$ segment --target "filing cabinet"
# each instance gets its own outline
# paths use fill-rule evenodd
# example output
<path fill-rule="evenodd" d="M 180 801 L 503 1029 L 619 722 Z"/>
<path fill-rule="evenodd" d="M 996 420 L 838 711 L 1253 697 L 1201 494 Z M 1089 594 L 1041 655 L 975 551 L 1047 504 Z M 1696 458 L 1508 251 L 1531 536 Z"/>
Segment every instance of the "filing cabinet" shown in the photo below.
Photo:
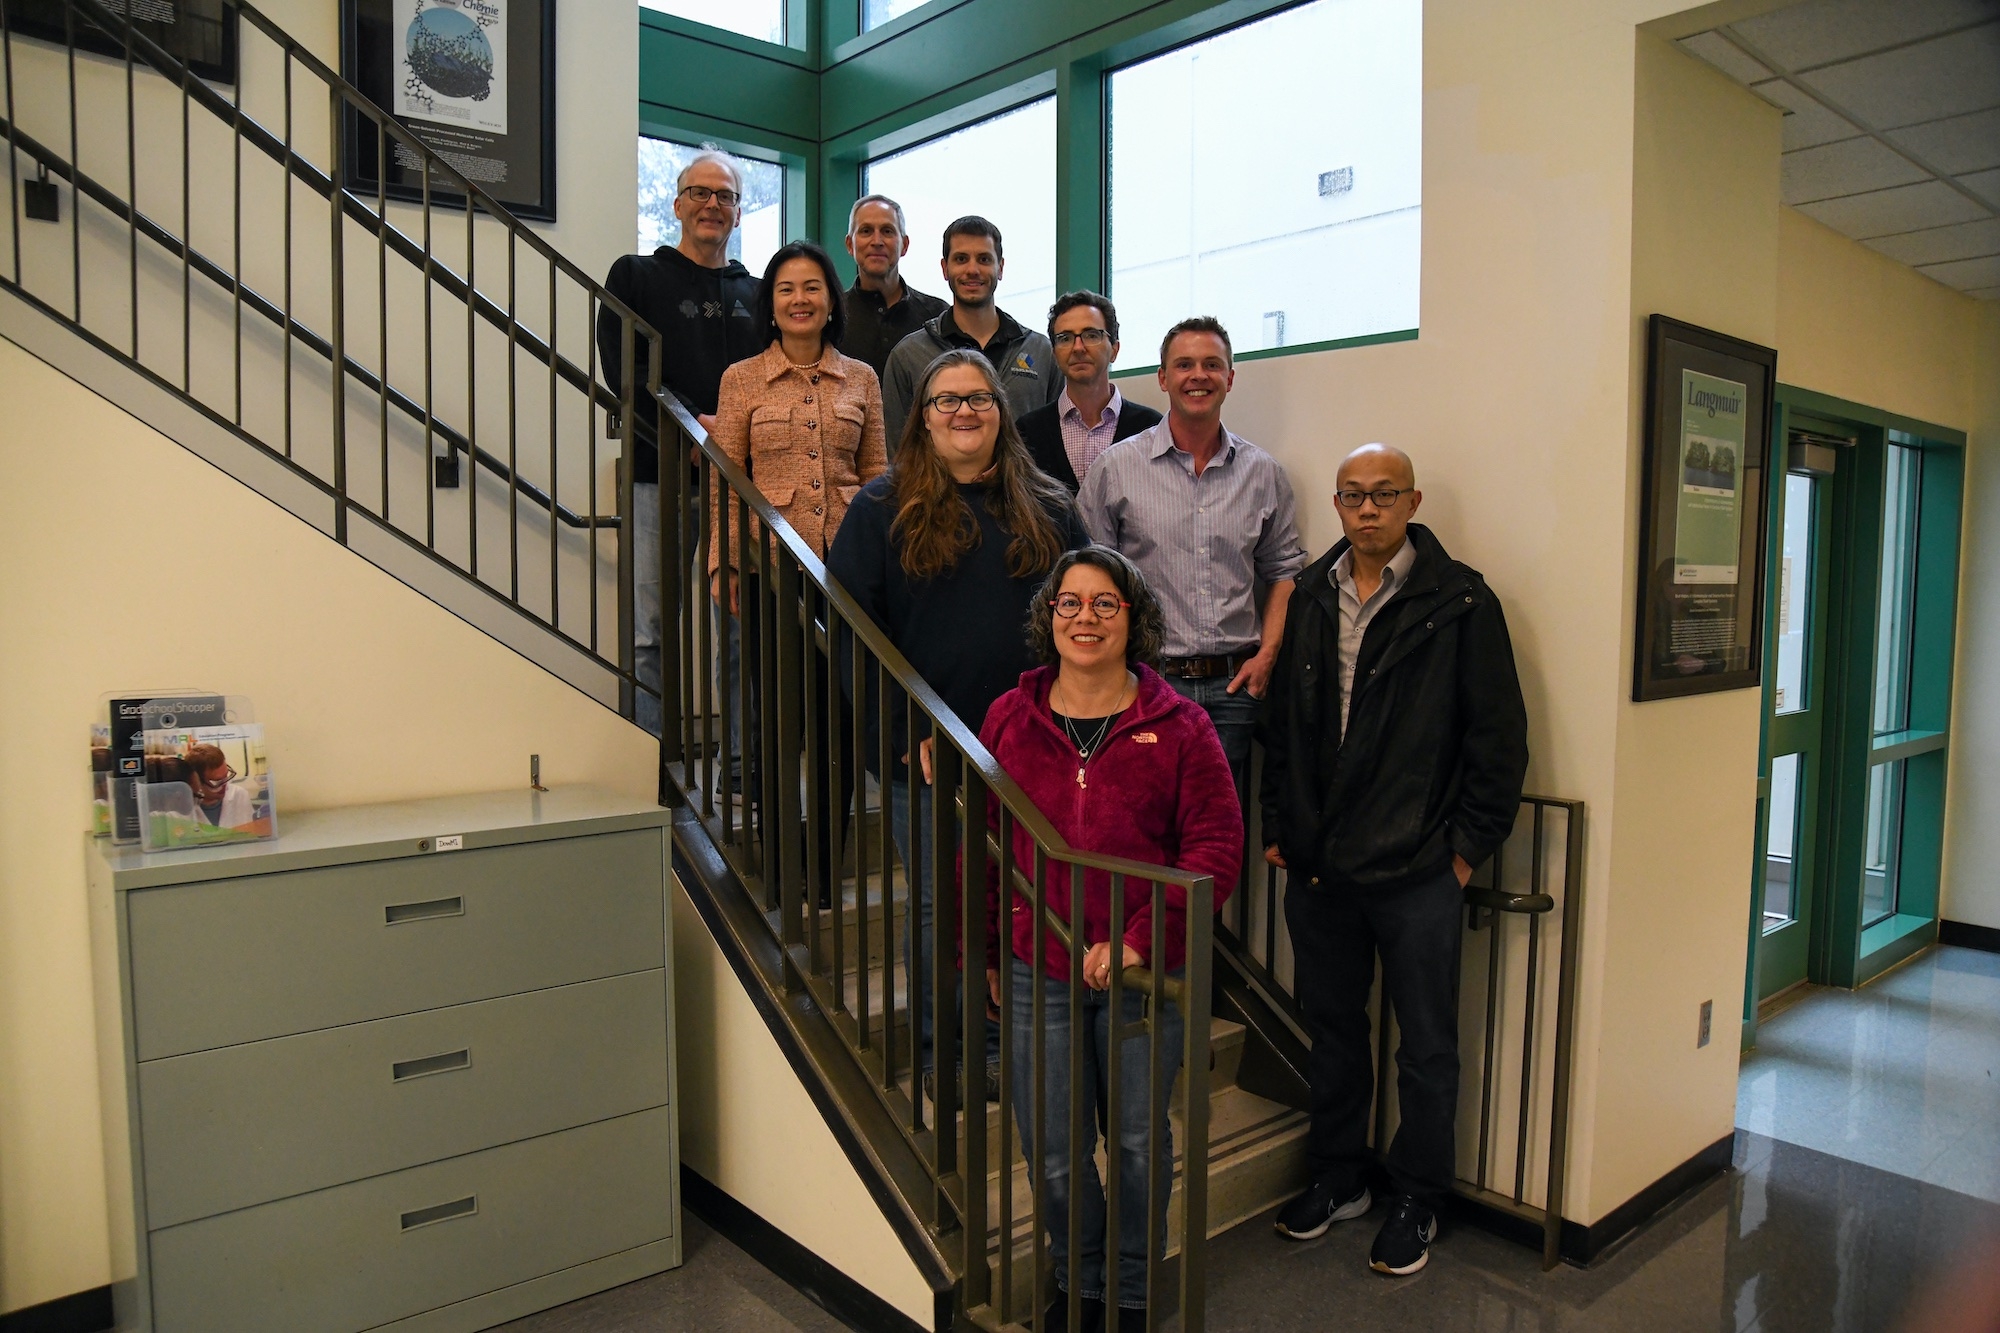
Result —
<path fill-rule="evenodd" d="M 679 1264 L 681 1255 L 666 810 L 611 794 L 575 788 L 457 797 L 286 816 L 278 841 L 153 855 L 93 841 L 89 893 L 117 1314 L 120 1333 L 356 1333 L 365 1329 L 468 1333 Z"/>

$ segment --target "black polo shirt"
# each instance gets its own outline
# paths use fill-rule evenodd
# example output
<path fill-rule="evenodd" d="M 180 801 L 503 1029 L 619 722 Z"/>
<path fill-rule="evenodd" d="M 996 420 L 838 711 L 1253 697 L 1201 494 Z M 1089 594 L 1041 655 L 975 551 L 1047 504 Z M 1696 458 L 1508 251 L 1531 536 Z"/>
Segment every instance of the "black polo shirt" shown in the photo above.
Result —
<path fill-rule="evenodd" d="M 916 290 L 904 282 L 902 299 L 893 306 L 886 305 L 881 292 L 861 288 L 858 283 L 844 292 L 846 323 L 839 350 L 866 363 L 881 377 L 890 353 L 905 336 L 950 307 L 947 302 Z"/>

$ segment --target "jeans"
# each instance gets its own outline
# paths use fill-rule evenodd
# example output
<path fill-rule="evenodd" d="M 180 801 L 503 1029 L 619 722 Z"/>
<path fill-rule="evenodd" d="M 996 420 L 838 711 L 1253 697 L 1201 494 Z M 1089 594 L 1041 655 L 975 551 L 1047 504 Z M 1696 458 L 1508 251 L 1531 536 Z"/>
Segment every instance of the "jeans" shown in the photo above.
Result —
<path fill-rule="evenodd" d="M 921 831 L 922 846 L 913 849 L 909 796 L 913 785 L 908 779 L 892 778 L 886 785 L 892 835 L 910 890 L 902 941 L 903 964 L 910 991 L 919 1066 L 928 1073 L 934 1066 L 933 1051 L 932 975 L 937 961 L 933 947 L 934 891 L 931 875 L 930 832 L 933 806 L 931 785 L 922 781 L 920 767 L 915 774 L 916 821 Z M 985 1063 L 990 1068 L 999 1062 L 999 1035 L 996 1023 L 985 1022 Z M 921 975 L 913 960 L 914 939 L 922 939 L 926 951 Z M 964 983 L 961 977 L 956 993 L 961 1007 L 964 1002 Z M 984 987 L 983 967 L 979 980 Z M 947 964 L 955 966 L 955 955 Z M 912 767 L 918 762 L 913 754 Z"/>
<path fill-rule="evenodd" d="M 761 656 L 757 649 L 756 584 L 753 576 L 743 579 L 739 591 L 741 608 L 750 616 L 747 631 L 745 617 L 728 614 L 719 603 L 713 603 L 716 641 L 726 655 L 731 728 L 727 737 L 727 779 L 733 791 L 754 793 L 757 766 L 754 755 L 746 778 L 744 738 L 750 736 L 752 751 L 756 749 L 761 713 Z M 716 689 L 718 702 L 723 694 L 723 669 L 719 662 L 716 671 Z M 746 663 L 751 675 L 745 676 Z"/>
<path fill-rule="evenodd" d="M 1169 676 L 1166 681 L 1183 697 L 1203 708 L 1215 726 L 1235 783 L 1240 809 L 1247 809 L 1252 741 L 1261 709 L 1261 701 L 1251 696 L 1246 686 L 1231 694 L 1227 692 L 1229 678 L 1215 677 L 1189 679 Z"/>
<path fill-rule="evenodd" d="M 1070 1098 L 1077 1092 L 1099 1102 L 1105 1085 L 1110 1043 L 1110 992 L 1084 989 L 1079 1010 L 1085 1087 L 1073 1090 L 1070 1080 L 1072 1030 L 1069 981 L 1046 975 L 1043 980 L 1043 1142 L 1033 1143 L 1033 974 L 1029 963 L 1010 958 L 1011 1035 L 1013 1051 L 1011 1099 L 1028 1161 L 1040 1160 L 1041 1212 L 1049 1234 L 1056 1283 L 1090 1301 L 1104 1298 L 1107 1288 L 1106 1259 L 1107 1201 L 1095 1162 L 1097 1127 L 1108 1109 L 1102 1103 L 1084 1120 L 1087 1142 L 1071 1145 Z M 1115 1128 L 1119 1170 L 1116 1303 L 1129 1309 L 1147 1306 L 1148 1232 L 1157 1220 L 1163 1238 L 1171 1185 L 1172 1139 L 1164 1098 L 1158 1119 L 1149 1124 L 1149 1042 L 1143 1034 L 1127 1038 L 1120 1053 L 1118 1123 Z M 1184 1027 L 1177 1005 L 1161 999 L 1154 1012 L 1163 1036 L 1162 1075 L 1170 1088 L 1180 1069 Z M 1122 1024 L 1136 1023 L 1144 1016 L 1146 997 L 1128 988 L 1122 995 Z M 1077 1197 L 1082 1229 L 1077 1241 L 1077 1272 L 1069 1271 L 1071 1198 Z M 1148 1155 L 1155 1134 L 1160 1145 L 1160 1174 L 1148 1187 Z M 1077 1176 L 1072 1179 L 1072 1145 Z"/>
<path fill-rule="evenodd" d="M 662 651 L 661 527 L 660 490 L 658 483 L 633 482 L 633 493 L 634 671 L 640 685 L 650 688 L 636 691 L 635 721 L 651 734 L 660 737 L 664 727 Z M 682 530 L 682 569 L 691 569 L 699 534 L 699 508 L 691 496 Z"/>
<path fill-rule="evenodd" d="M 1388 889 L 1348 885 L 1314 886 L 1294 868 L 1284 906 L 1295 957 L 1297 1001 L 1312 1045 L 1309 1060 L 1310 1095 L 1307 1164 L 1313 1179 L 1331 1184 L 1342 1197 L 1362 1184 L 1370 1155 L 1367 1140 L 1374 1093 L 1374 1067 L 1367 1010 L 1377 952 L 1381 956 L 1384 993 L 1401 1031 L 1397 1054 L 1400 1121 L 1386 1160 L 1392 1188 L 1436 1210 L 1452 1193 L 1459 1064 L 1457 1033 L 1463 891 L 1450 866 L 1415 883 Z"/>

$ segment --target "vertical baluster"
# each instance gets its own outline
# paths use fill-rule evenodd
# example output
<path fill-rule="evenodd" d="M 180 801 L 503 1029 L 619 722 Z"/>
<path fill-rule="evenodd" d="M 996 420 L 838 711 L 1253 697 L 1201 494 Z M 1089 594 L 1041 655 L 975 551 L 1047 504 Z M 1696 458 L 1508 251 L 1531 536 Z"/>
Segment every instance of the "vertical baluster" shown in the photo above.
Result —
<path fill-rule="evenodd" d="M 120 24 L 124 40 L 127 148 L 127 208 L 129 303 L 131 358 L 140 362 L 137 221 L 139 206 L 136 178 L 136 104 L 133 35 L 128 12 L 127 21 Z"/>
<path fill-rule="evenodd" d="M 293 230 L 294 113 L 292 90 L 292 54 L 290 48 L 281 44 L 284 142 L 284 163 L 281 179 L 283 194 L 283 318 L 282 336 L 283 424 L 283 454 L 288 459 L 292 458 L 294 449 L 292 350 L 293 332 Z"/>
<path fill-rule="evenodd" d="M 853 729 L 840 682 L 840 621 L 830 593 L 821 592 L 815 600 L 822 613 L 825 641 L 823 653 L 815 658 L 813 679 L 825 720 L 823 750 L 826 757 L 823 778 L 827 785 L 826 878 L 832 889 L 831 902 L 833 996 L 838 1010 L 845 1012 L 846 902 L 845 849 L 851 841 L 846 829 L 860 830 L 859 814 L 843 796 L 850 784 L 846 750 L 841 737 Z M 863 785 L 855 773 L 851 784 L 857 796 Z"/>
<path fill-rule="evenodd" d="M 338 178 L 343 149 L 346 113 L 343 96 L 337 87 L 330 90 L 330 142 L 329 167 L 331 292 L 330 341 L 331 432 L 334 476 L 334 537 L 344 545 L 347 539 L 348 496 L 345 415 L 346 397 L 344 221 L 343 204 L 345 193 Z"/>
<path fill-rule="evenodd" d="M 1210 1070 L 1208 1056 L 1211 998 L 1210 973 L 1213 945 L 1214 883 L 1208 876 L 1194 879 L 1187 896 L 1185 967 L 1182 1004 L 1186 1142 L 1183 1153 L 1183 1219 L 1181 1316 L 1184 1333 L 1202 1333 L 1205 1317 Z"/>
<path fill-rule="evenodd" d="M 803 776 L 806 790 L 802 803 L 806 834 L 803 861 L 805 880 L 801 903 L 811 975 L 822 975 L 823 957 L 819 895 L 821 883 L 833 883 L 832 868 L 825 865 L 825 853 L 821 845 L 829 821 L 822 814 L 819 793 L 825 791 L 825 758 L 820 740 L 820 719 L 827 718 L 819 691 L 814 627 L 819 603 L 819 591 L 811 578 L 793 575 L 798 590 L 802 632 L 801 657 L 795 665 L 799 671 L 799 692 L 806 702 L 802 710 Z M 796 563 L 788 550 L 780 543 L 777 557 L 795 571 Z"/>
<path fill-rule="evenodd" d="M 10 202 L 9 225 L 12 260 L 12 281 L 18 286 L 22 285 L 20 233 L 23 221 L 18 173 L 17 125 L 14 92 L 11 16 L 8 0 L 0 0 L 0 65 L 4 65 L 4 75 L 9 169 L 8 176 Z M 72 172 L 77 168 L 72 160 Z"/>
<path fill-rule="evenodd" d="M 1171 1196 L 1171 1140 L 1160 1130 L 1169 1125 L 1169 1105 L 1172 1083 L 1166 1072 L 1167 1051 L 1159 1007 L 1168 1001 L 1157 987 L 1150 1006 L 1147 1027 L 1149 1145 L 1147 1158 L 1148 1206 L 1147 1239 L 1147 1304 L 1154 1317 L 1164 1308 L 1164 1259 L 1166 1240 L 1166 1216 Z M 1152 885 L 1149 956 L 1153 961 L 1156 981 L 1164 975 L 1166 954 L 1166 883 L 1155 881 Z M 1191 1163 L 1195 1160 L 1192 1140 L 1183 1147 L 1183 1158 Z"/>
<path fill-rule="evenodd" d="M 1529 915 L 1521 1068 L 1516 1150 L 1514 1200 L 1520 1203 L 1524 1196 L 1533 1071 L 1539 953 L 1540 913 Z M 1533 811 L 1530 881 L 1527 892 L 1537 894 L 1545 892 L 1544 867 L 1545 806 L 1535 801 Z"/>
<path fill-rule="evenodd" d="M 73 319 L 79 325 L 83 324 L 81 301 L 80 221 L 82 191 L 75 185 L 84 173 L 79 152 L 77 97 L 75 14 L 72 5 L 64 4 L 65 47 L 67 67 L 67 87 L 69 130 L 69 151 L 68 160 L 71 165 L 71 185 L 70 238 L 71 243 Z"/>
<path fill-rule="evenodd" d="M 1067 960 L 1068 1046 L 1068 1150 L 1066 1168 L 1071 1183 L 1082 1181 L 1086 1127 L 1095 1119 L 1085 1115 L 1086 1095 L 1082 1049 L 1087 1020 L 1084 1003 L 1083 962 L 1086 945 L 1086 906 L 1084 869 L 1080 864 L 1068 864 L 1067 922 L 1070 938 Z M 1074 1187 L 1069 1190 L 1066 1267 L 1069 1278 L 1067 1328 L 1081 1328 L 1081 1251 L 1082 1233 L 1082 1191 Z"/>
<path fill-rule="evenodd" d="M 1120 1333 L 1121 1200 L 1119 1196 L 1123 1175 L 1121 1153 L 1123 1101 L 1122 1092 L 1125 981 L 1123 976 L 1124 898 L 1126 879 L 1122 872 L 1110 875 L 1106 942 L 1109 946 L 1110 982 L 1106 995 L 1109 1012 L 1106 1025 L 1109 1036 L 1106 1050 L 1104 1080 L 1106 1099 L 1103 1118 L 1105 1149 L 1104 1193 L 1106 1202 L 1106 1222 L 1104 1239 L 1107 1333 Z M 1156 983 L 1165 979 L 1164 959 L 1156 957 L 1154 972 Z M 1081 935 L 1081 917 L 1073 921 L 1073 931 Z M 1086 1100 L 1080 1087 L 1072 1093 L 1079 1102 Z M 1073 1040 L 1083 1035 L 1075 1032 Z"/>
<path fill-rule="evenodd" d="M 882 1010 L 882 1085 L 885 1090 L 896 1087 L 897 1067 L 895 965 L 897 954 L 892 908 L 890 870 L 893 842 L 892 723 L 890 715 L 890 677 L 879 658 L 875 658 L 872 672 L 877 724 L 875 730 L 883 816 L 877 838 L 883 895 Z M 916 898 L 914 877 L 908 865 L 903 867 L 905 884 L 904 931 L 915 946 Z M 905 965 L 904 1011 L 911 1012 L 916 996 L 917 975 L 913 950 Z M 913 843 L 920 834 L 913 817 L 910 824 Z M 916 1037 L 913 1016 L 910 1031 L 913 1050 Z M 905 792 L 906 801 L 915 793 Z"/>
<path fill-rule="evenodd" d="M 243 133 L 241 99 L 242 79 L 240 72 L 231 90 L 232 162 L 232 354 L 233 421 L 240 428 L 243 423 L 243 359 L 242 326 L 243 309 L 242 208 L 242 157 Z"/>
<path fill-rule="evenodd" d="M 390 519 L 389 395 L 390 391 L 389 347 L 389 320 L 387 310 L 387 237 L 390 227 L 386 213 L 386 179 L 389 171 L 388 142 L 383 121 L 375 119 L 377 189 L 375 227 L 378 240 L 377 266 L 378 274 L 378 405 L 380 472 L 380 514 L 385 523 Z"/>
<path fill-rule="evenodd" d="M 507 400 L 509 601 L 518 606 L 520 599 L 519 529 L 518 506 L 519 486 L 518 463 L 518 407 L 519 403 L 518 364 L 517 244 L 514 232 L 503 229 L 506 251 L 507 304 L 506 343 L 505 347 Z M 554 513 L 551 509 L 550 520 L 554 522 Z"/>
<path fill-rule="evenodd" d="M 770 584 L 771 630 L 769 679 L 776 690 L 777 732 L 775 739 L 778 887 L 782 939 L 788 950 L 784 976 L 787 989 L 796 988 L 799 980 L 788 949 L 804 942 L 802 897 L 809 891 L 799 846 L 802 817 L 800 794 L 801 717 L 803 692 L 800 688 L 802 591 L 796 563 L 767 527 L 760 534 L 767 577 L 760 582 Z M 766 861 L 766 877 L 768 886 L 773 867 Z"/>
<path fill-rule="evenodd" d="M 704 702 L 701 708 L 701 766 L 697 772 L 703 810 L 712 815 L 719 799 L 725 848 L 730 840 L 735 800 L 728 777 L 727 754 L 718 756 L 714 715 L 720 710 L 722 749 L 727 749 L 731 703 L 729 696 L 730 683 L 726 663 L 718 655 L 718 617 L 728 612 L 725 604 L 712 611 L 717 604 L 706 597 L 690 597 L 694 628 L 699 647 L 698 660 Z M 706 543 L 696 556 L 704 568 L 711 551 L 717 552 L 724 579 L 728 579 L 726 510 L 719 504 L 718 489 L 722 484 L 708 455 L 698 452 L 699 494 L 707 529 Z"/>
<path fill-rule="evenodd" d="M 937 1070 L 934 1120 L 933 1177 L 936 1183 L 935 1217 L 948 1219 L 953 1206 L 945 1187 L 947 1179 L 959 1169 L 958 1128 L 960 1118 L 984 1113 L 983 1027 L 977 1047 L 961 1038 L 972 1029 L 971 988 L 956 985 L 953 962 L 960 933 L 960 890 L 954 831 L 958 799 L 957 750 L 933 723 L 933 775 L 931 803 L 930 882 L 933 887 L 933 918 L 930 936 L 933 1067 Z M 922 777 L 913 761 L 913 782 Z"/>
<path fill-rule="evenodd" d="M 618 413 L 621 456 L 617 466 L 617 509 L 621 522 L 617 570 L 617 590 L 619 622 L 620 713 L 628 719 L 636 719 L 636 643 L 638 609 L 635 596 L 635 554 L 639 525 L 635 507 L 634 454 L 638 447 L 633 379 L 635 329 L 632 314 L 620 314 L 619 373 L 620 395 Z"/>
<path fill-rule="evenodd" d="M 1578 981 L 1577 972 L 1582 914 L 1583 830 L 1581 802 L 1565 802 L 1566 829 L 1562 915 L 1556 1025 L 1548 1168 L 1545 1195 L 1543 1269 L 1550 1270 L 1559 1262 L 1566 1175 L 1568 1119 Z"/>
<path fill-rule="evenodd" d="M 851 759 L 855 782 L 853 859 L 855 872 L 856 947 L 855 1026 L 861 1051 L 876 1048 L 871 1027 L 869 988 L 873 969 L 870 900 L 870 844 L 865 806 L 867 779 L 865 748 L 869 738 L 865 701 L 867 693 L 866 654 L 860 635 L 844 628 L 849 672 L 849 700 L 855 715 L 852 736 Z M 887 945 L 892 915 L 889 876 L 885 872 L 878 880 L 884 943 L 883 958 L 886 969 L 893 952 Z M 880 828 L 887 828 L 886 774 L 881 791 Z"/>
<path fill-rule="evenodd" d="M 184 64 L 180 77 L 181 107 L 181 170 L 182 204 L 180 227 L 183 367 L 182 392 L 192 397 L 191 363 L 192 332 L 191 327 L 191 171 L 190 157 L 191 145 L 189 72 Z"/>
<path fill-rule="evenodd" d="M 548 259 L 548 401 L 547 424 L 548 437 L 549 551 L 549 624 L 560 632 L 562 628 L 560 609 L 560 566 L 561 526 L 559 520 L 561 497 L 558 453 L 559 419 L 558 415 L 559 389 L 557 366 L 560 349 L 558 330 L 558 269 L 554 258 Z"/>
<path fill-rule="evenodd" d="M 645 410 L 655 424 L 654 438 L 661 443 L 676 436 L 676 447 L 671 455 L 662 447 L 657 464 L 663 536 L 659 546 L 659 568 L 654 572 L 659 590 L 661 628 L 659 636 L 661 736 L 664 747 L 680 733 L 682 687 L 681 648 L 686 636 L 678 632 L 673 635 L 673 651 L 669 651 L 667 627 L 682 625 L 700 603 L 700 588 L 687 585 L 689 539 L 699 534 L 700 518 L 690 519 L 686 499 L 686 458 L 690 451 L 679 447 L 674 421 L 662 400 L 664 347 L 658 335 L 648 338 L 648 389 Z M 695 534 L 686 530 L 691 520 L 695 525 Z"/>
<path fill-rule="evenodd" d="M 1013 1167 L 1013 1089 L 1020 1074 L 1016 1058 L 1012 987 L 1016 966 L 1012 926 L 1016 896 L 1012 817 L 1003 804 L 998 809 L 998 872 L 995 878 L 998 909 L 993 915 L 996 933 L 988 943 L 989 953 L 997 962 L 999 981 L 998 1014 L 1001 1094 L 995 1148 L 998 1188 L 997 1251 L 998 1267 L 998 1317 L 1003 1325 L 1020 1320 L 1014 1299 L 1014 1203 L 1012 1193 Z"/>
<path fill-rule="evenodd" d="M 1024 1144 L 1027 1177 L 1030 1184 L 1032 1281 L 1031 1286 L 1031 1313 L 1038 1314 L 1051 1282 L 1052 1258 L 1049 1252 L 1043 1165 L 1047 1147 L 1047 1038 L 1046 991 L 1049 918 L 1049 879 L 1047 851 L 1037 842 L 1034 848 L 1031 959 L 1027 969 L 1030 989 L 1029 1057 L 1030 1119 L 1028 1142 Z M 1069 1328 L 1079 1327 L 1071 1314 Z"/>
<path fill-rule="evenodd" d="M 479 552 L 477 510 L 477 481 L 479 474 L 477 387 L 477 311 L 479 296 L 476 279 L 476 202 L 469 182 L 460 177 L 459 184 L 466 220 L 464 285 L 465 289 L 467 402 L 464 432 L 466 439 L 466 458 L 462 476 L 466 492 L 468 572 L 475 581 L 479 581 Z"/>
<path fill-rule="evenodd" d="M 910 1037 L 910 1071 L 912 1087 L 910 1128 L 920 1133 L 925 1123 L 919 1076 L 922 1059 L 922 1016 L 927 1007 L 931 1017 L 931 1061 L 940 1097 L 947 1082 L 957 1076 L 951 1067 L 940 1067 L 938 1032 L 941 1011 L 935 1007 L 934 973 L 937 965 L 931 953 L 931 933 L 923 928 L 919 886 L 930 844 L 930 830 L 919 816 L 921 775 L 919 755 L 921 714 L 912 698 L 901 694 L 907 764 L 906 775 L 910 859 L 905 866 L 908 932 L 912 944 L 906 981 L 907 1025 Z M 935 883 L 933 879 L 933 912 L 935 916 Z"/>
<path fill-rule="evenodd" d="M 602 657 L 599 627 L 599 601 L 600 563 L 598 514 L 599 510 L 599 483 L 597 471 L 597 378 L 599 302 L 595 290 L 586 292 L 587 375 L 584 396 L 584 412 L 586 420 L 587 458 L 586 494 L 589 507 L 587 537 L 589 558 L 587 583 L 589 619 L 589 646 L 592 653 Z M 621 518 L 619 543 L 622 548 L 632 542 L 636 523 L 631 517 Z"/>
<path fill-rule="evenodd" d="M 1499 976 L 1501 964 L 1502 916 L 1498 911 L 1487 911 L 1487 928 L 1489 933 L 1484 1037 L 1481 1079 L 1480 1127 L 1476 1183 L 1482 1188 L 1488 1187 L 1488 1169 L 1491 1141 L 1490 1129 L 1497 1074 L 1495 1054 L 1499 1021 Z M 1494 852 L 1492 882 L 1496 892 L 1501 891 L 1502 871 L 1501 852 Z"/>
<path fill-rule="evenodd" d="M 954 745 L 939 747 L 950 752 L 951 791 L 962 790 L 964 803 L 963 864 L 960 895 L 964 965 L 961 1047 L 968 1052 L 968 1073 L 978 1057 L 978 1080 L 983 1085 L 986 1020 L 984 965 L 989 955 L 987 897 L 989 890 L 987 849 L 988 805 L 984 784 Z M 963 1117 L 963 1146 L 959 1161 L 965 1202 L 961 1230 L 964 1241 L 964 1306 L 977 1306 L 991 1301 L 991 1271 L 988 1260 L 987 1188 L 988 1172 L 987 1120 L 983 1096 L 968 1096 Z M 948 1122 L 941 1121 L 940 1142 L 950 1138 Z M 1011 1183 L 1005 1175 L 1000 1178 L 1003 1192 Z M 1007 1089 L 1003 1081 L 1000 1097 L 1004 1103 Z"/>

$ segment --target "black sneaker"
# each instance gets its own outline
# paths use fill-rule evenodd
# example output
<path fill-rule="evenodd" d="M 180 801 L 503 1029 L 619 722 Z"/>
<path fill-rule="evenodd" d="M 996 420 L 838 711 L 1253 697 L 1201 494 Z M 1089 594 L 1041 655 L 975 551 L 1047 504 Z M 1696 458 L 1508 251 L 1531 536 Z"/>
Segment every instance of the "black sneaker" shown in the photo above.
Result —
<path fill-rule="evenodd" d="M 1351 1195 L 1324 1183 L 1317 1183 L 1280 1209 L 1273 1228 L 1279 1236 L 1298 1241 L 1315 1239 L 1324 1234 L 1333 1222 L 1349 1220 L 1365 1215 L 1373 1205 L 1370 1192 L 1364 1185 Z"/>
<path fill-rule="evenodd" d="M 1437 1220 L 1434 1212 L 1409 1196 L 1396 1197 L 1389 1217 L 1378 1233 L 1371 1250 L 1370 1267 L 1378 1272 L 1393 1276 L 1408 1276 L 1421 1270 L 1427 1264 L 1429 1248 L 1437 1234 Z"/>
<path fill-rule="evenodd" d="M 1035 1327 L 1035 1333 L 1072 1333 L 1068 1320 L 1068 1293 L 1057 1287 L 1049 1304 Z M 1105 1303 L 1101 1300 L 1085 1298 L 1080 1303 L 1080 1319 L 1074 1333 L 1101 1333 L 1105 1326 Z"/>

